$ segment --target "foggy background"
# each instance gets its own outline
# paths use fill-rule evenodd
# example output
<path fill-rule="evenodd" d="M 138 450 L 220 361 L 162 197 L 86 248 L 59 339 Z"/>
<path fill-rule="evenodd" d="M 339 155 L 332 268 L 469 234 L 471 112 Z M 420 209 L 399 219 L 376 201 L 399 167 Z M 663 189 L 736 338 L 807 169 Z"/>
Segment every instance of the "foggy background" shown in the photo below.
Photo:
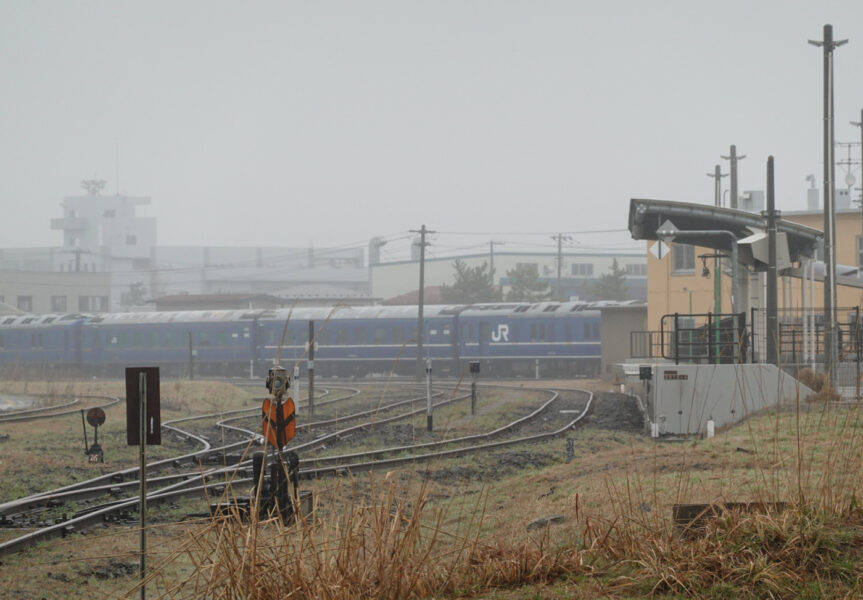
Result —
<path fill-rule="evenodd" d="M 804 210 L 808 173 L 822 186 L 822 50 L 806 43 L 821 38 L 824 23 L 833 23 L 835 37 L 851 41 L 835 51 L 836 141 L 860 141 L 859 129 L 849 125 L 863 109 L 863 2 L 642 1 L 502 2 L 225 2 L 11 1 L 0 2 L 0 200 L 0 247 L 59 245 L 62 233 L 48 227 L 64 196 L 82 194 L 81 179 L 107 179 L 106 191 L 153 198 L 138 214 L 157 217 L 160 245 L 333 246 L 365 245 L 373 235 L 402 238 L 422 224 L 441 232 L 430 252 L 470 248 L 497 236 L 536 233 L 535 244 L 555 248 L 549 233 L 599 231 L 574 235 L 573 247 L 585 249 L 640 248 L 625 231 L 630 197 L 713 203 L 713 180 L 707 176 L 733 143 L 747 158 L 739 163 L 739 190 L 764 189 L 767 155 L 776 156 L 777 209 Z M 843 186 L 845 171 L 837 166 L 837 182 Z"/>

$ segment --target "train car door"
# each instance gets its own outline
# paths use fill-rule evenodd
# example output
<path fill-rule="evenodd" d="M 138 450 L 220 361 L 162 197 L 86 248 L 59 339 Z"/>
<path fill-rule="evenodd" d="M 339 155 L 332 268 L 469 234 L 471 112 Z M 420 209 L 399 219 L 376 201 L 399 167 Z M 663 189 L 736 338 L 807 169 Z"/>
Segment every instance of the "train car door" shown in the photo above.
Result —
<path fill-rule="evenodd" d="M 485 321 L 480 321 L 478 330 L 479 340 L 478 338 L 480 352 L 479 353 L 481 357 L 486 358 L 489 356 L 488 348 L 491 337 L 491 328 L 489 322 Z"/>

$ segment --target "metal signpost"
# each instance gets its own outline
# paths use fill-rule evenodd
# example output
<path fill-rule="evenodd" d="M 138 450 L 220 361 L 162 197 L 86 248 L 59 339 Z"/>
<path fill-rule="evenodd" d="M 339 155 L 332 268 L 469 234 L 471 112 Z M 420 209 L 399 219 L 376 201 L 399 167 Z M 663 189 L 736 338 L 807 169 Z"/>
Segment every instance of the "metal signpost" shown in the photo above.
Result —
<path fill-rule="evenodd" d="M 161 445 L 161 431 L 159 385 L 159 367 L 133 367 L 125 369 L 126 381 L 127 445 L 138 445 L 140 449 L 139 456 L 140 543 L 140 580 L 141 600 L 146 599 L 146 498 L 147 489 L 146 472 L 146 445 Z"/>
<path fill-rule="evenodd" d="M 426 364 L 426 377 L 427 399 L 427 430 L 430 434 L 433 430 L 433 415 L 432 392 L 432 383 L 431 379 L 432 373 L 432 366 L 431 359 L 427 359 Z"/>
<path fill-rule="evenodd" d="M 94 442 L 92 446 L 88 445 L 86 429 L 86 425 L 84 425 L 84 411 L 81 409 L 82 421 L 82 425 L 84 428 L 84 434 L 85 448 L 84 452 L 88 457 L 89 462 L 93 463 L 97 462 L 104 463 L 104 453 L 98 442 L 98 427 L 105 423 L 105 413 L 100 407 L 95 407 L 86 412 L 86 422 L 94 427 Z"/>
<path fill-rule="evenodd" d="M 480 361 L 471 361 L 469 366 L 472 377 L 471 392 L 471 415 L 475 416 L 476 412 L 477 394 L 477 379 L 480 372 Z"/>

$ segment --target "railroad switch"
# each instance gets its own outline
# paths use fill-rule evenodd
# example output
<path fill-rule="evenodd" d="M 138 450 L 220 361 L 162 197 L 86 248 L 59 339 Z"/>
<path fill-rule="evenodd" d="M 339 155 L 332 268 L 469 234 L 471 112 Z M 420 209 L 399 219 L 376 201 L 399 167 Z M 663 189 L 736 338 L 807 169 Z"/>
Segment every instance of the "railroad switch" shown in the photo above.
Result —
<path fill-rule="evenodd" d="M 84 411 L 81 410 L 85 446 L 84 453 L 88 458 L 88 462 L 93 463 L 104 463 L 104 453 L 102 448 L 98 442 L 98 427 L 105 423 L 105 413 L 101 408 L 95 407 L 86 412 L 86 419 L 89 424 L 94 427 L 94 443 L 88 447 L 86 425 L 84 425 Z"/>

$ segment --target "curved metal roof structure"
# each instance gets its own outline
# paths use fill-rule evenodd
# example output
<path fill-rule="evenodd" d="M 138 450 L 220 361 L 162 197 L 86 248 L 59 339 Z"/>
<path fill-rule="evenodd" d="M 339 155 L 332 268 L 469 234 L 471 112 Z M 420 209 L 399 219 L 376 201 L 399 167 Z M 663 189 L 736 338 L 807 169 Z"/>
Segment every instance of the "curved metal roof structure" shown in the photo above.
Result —
<path fill-rule="evenodd" d="M 740 210 L 693 203 L 633 198 L 630 203 L 628 228 L 634 240 L 657 240 L 656 231 L 666 220 L 670 220 L 681 231 L 711 230 L 731 231 L 739 240 L 766 229 L 766 220 L 761 215 Z M 777 231 L 786 233 L 790 260 L 795 263 L 802 257 L 814 257 L 816 248 L 823 238 L 823 233 L 817 229 L 783 220 L 779 214 L 777 220 Z M 721 250 L 730 250 L 730 244 L 727 240 L 713 236 L 705 236 L 702 240 L 697 237 L 687 237 L 686 242 L 694 245 Z"/>

